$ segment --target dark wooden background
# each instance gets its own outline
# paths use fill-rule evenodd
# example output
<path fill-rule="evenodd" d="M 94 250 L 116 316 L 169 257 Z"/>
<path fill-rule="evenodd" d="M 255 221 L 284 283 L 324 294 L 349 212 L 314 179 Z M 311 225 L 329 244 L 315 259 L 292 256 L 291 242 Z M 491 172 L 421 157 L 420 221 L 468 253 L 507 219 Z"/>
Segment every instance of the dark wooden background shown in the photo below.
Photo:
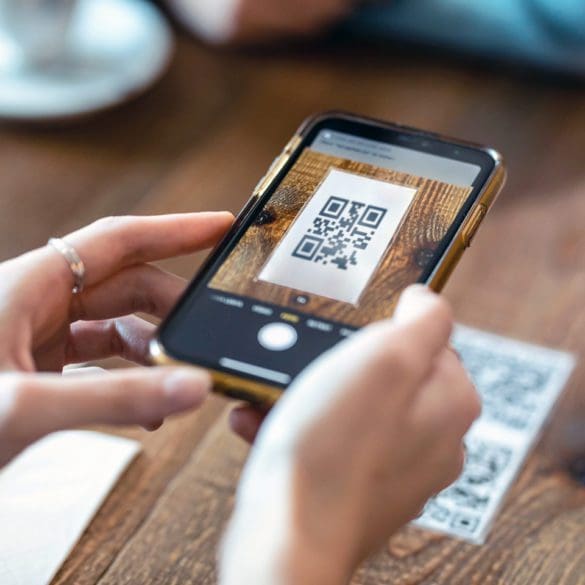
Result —
<path fill-rule="evenodd" d="M 511 174 L 508 186 L 446 289 L 460 322 L 577 353 L 581 362 L 542 440 L 515 487 L 484 548 L 417 531 L 405 530 L 355 576 L 357 584 L 578 584 L 585 579 L 585 490 L 572 473 L 585 456 L 585 104 L 583 87 L 426 57 L 352 47 L 322 47 L 250 54 L 214 52 L 182 38 L 171 70 L 157 87 L 142 99 L 87 123 L 59 129 L 37 130 L 0 126 L 0 258 L 7 258 L 105 214 L 170 212 L 226 208 L 236 211 L 249 195 L 259 177 L 304 117 L 319 110 L 340 108 L 397 121 L 493 145 L 506 154 Z M 144 451 L 121 480 L 54 581 L 54 584 L 99 585 L 133 583 L 214 584 L 216 546 L 229 511 L 246 447 L 225 429 L 226 403 L 215 397 L 198 413 L 166 423 L 159 432 L 122 431 L 143 441 Z M 187 276 L 192 273 L 200 256 L 169 262 L 167 266 Z"/>

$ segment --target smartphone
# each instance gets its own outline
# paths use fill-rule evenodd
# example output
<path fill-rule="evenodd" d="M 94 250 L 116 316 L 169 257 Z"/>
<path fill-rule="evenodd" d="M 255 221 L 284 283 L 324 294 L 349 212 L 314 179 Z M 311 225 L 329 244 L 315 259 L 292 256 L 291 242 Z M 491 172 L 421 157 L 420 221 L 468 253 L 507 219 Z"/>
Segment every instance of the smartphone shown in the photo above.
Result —
<path fill-rule="evenodd" d="M 491 149 L 407 127 L 343 113 L 324 113 L 305 122 L 288 143 L 254 191 L 225 238 L 215 248 L 151 343 L 151 357 L 156 364 L 188 363 L 210 369 L 217 391 L 231 397 L 258 403 L 272 403 L 312 360 L 368 323 L 390 317 L 404 288 L 413 283 L 425 283 L 436 291 L 440 291 L 504 184 L 505 172 L 501 156 Z"/>

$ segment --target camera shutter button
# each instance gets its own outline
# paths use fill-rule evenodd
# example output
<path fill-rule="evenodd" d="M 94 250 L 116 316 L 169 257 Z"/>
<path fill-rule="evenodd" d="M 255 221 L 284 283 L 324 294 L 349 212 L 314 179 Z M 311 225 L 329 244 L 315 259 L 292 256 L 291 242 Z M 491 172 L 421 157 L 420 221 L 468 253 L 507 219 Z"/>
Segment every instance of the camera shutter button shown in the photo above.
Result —
<path fill-rule="evenodd" d="M 296 343 L 298 339 L 298 334 L 295 328 L 290 325 L 285 323 L 276 322 L 265 325 L 259 330 L 257 338 L 260 345 L 266 349 L 273 351 L 284 351 L 293 347 Z"/>

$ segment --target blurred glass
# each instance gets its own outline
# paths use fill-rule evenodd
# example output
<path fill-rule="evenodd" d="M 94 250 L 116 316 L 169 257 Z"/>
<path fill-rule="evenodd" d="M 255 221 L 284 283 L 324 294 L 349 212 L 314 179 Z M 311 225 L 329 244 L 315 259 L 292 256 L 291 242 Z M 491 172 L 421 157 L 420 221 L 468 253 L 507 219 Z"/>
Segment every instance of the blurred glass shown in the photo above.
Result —
<path fill-rule="evenodd" d="M 58 61 L 66 50 L 68 39 L 68 33 L 77 0 L 0 0 L 0 35 L 5 45 L 9 45 L 10 60 L 6 59 L 5 66 L 22 67 L 41 67 Z"/>

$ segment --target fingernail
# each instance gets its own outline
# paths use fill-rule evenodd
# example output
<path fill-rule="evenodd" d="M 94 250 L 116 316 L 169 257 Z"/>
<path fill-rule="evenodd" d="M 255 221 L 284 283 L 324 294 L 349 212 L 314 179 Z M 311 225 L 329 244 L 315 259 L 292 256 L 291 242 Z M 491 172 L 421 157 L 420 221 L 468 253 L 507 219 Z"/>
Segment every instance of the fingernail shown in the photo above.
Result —
<path fill-rule="evenodd" d="M 427 296 L 434 296 L 434 293 L 426 286 L 422 284 L 413 284 L 406 288 L 402 294 L 402 298 L 421 298 Z"/>
<path fill-rule="evenodd" d="M 164 391 L 168 400 L 169 414 L 197 407 L 203 402 L 211 387 L 211 380 L 209 375 L 202 370 L 190 369 L 183 370 L 177 370 L 167 376 L 164 382 Z"/>
<path fill-rule="evenodd" d="M 420 284 L 408 286 L 402 294 L 395 311 L 394 317 L 397 322 L 405 322 L 419 315 L 421 311 L 425 309 L 428 302 L 434 302 L 435 294 L 427 287 Z"/>

